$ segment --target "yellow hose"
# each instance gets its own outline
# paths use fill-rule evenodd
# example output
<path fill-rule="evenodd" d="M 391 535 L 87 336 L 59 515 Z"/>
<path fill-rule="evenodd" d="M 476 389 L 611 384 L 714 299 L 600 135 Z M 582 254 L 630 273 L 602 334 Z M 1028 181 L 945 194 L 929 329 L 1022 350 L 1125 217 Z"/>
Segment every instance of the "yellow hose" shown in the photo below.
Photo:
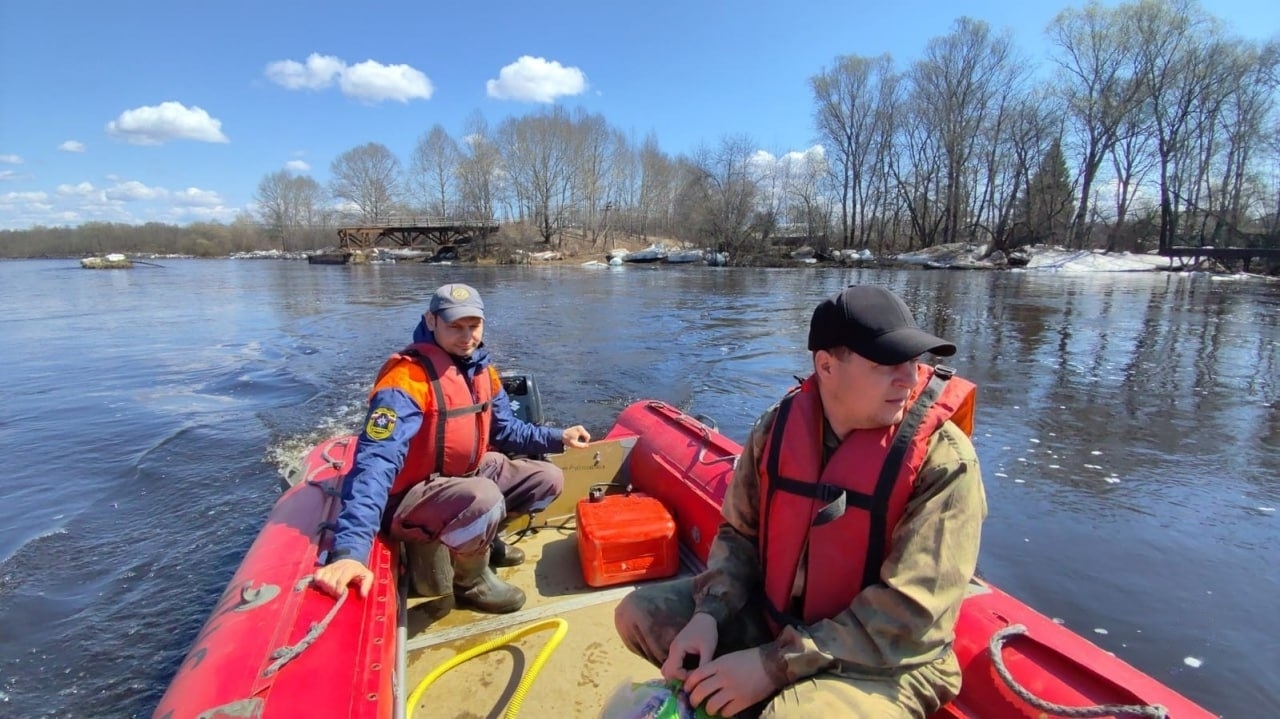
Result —
<path fill-rule="evenodd" d="M 568 622 L 561 618 L 553 618 L 530 625 L 470 649 L 450 659 L 434 669 L 421 681 L 410 695 L 406 707 L 406 715 L 412 718 L 415 708 L 428 687 L 448 671 L 475 657 L 511 643 L 527 635 L 546 629 L 555 627 L 556 631 L 548 642 L 539 652 L 530 666 L 520 679 L 504 716 L 508 719 L 515 719 L 533 682 L 554 650 L 568 631 Z"/>

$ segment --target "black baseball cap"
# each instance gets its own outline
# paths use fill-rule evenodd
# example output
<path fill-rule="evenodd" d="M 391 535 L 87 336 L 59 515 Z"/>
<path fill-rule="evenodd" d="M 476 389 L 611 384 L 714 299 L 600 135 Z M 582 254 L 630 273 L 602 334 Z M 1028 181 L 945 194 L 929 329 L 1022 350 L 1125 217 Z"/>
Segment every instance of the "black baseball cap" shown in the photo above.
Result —
<path fill-rule="evenodd" d="M 905 302 L 887 288 L 876 285 L 854 285 L 818 304 L 812 316 L 808 339 L 808 349 L 812 352 L 842 346 L 877 364 L 894 365 L 913 359 L 927 352 L 942 356 L 952 356 L 956 351 L 955 345 L 920 329 Z"/>

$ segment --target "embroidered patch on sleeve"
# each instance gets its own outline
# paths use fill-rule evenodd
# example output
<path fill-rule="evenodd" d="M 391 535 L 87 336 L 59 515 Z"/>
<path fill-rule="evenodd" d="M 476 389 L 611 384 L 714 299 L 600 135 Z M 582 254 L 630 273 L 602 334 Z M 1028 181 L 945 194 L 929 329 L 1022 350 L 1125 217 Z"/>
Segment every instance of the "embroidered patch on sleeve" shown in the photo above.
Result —
<path fill-rule="evenodd" d="M 366 435 L 372 440 L 380 441 L 390 437 L 395 427 L 397 416 L 393 409 L 383 407 L 374 410 L 370 415 L 365 428 Z"/>

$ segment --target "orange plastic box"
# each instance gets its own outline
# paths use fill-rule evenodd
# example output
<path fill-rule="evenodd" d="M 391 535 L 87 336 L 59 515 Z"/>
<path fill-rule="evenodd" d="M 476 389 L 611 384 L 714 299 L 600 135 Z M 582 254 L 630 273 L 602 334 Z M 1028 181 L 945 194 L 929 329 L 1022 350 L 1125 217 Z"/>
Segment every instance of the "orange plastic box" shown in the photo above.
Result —
<path fill-rule="evenodd" d="M 624 495 L 608 495 L 580 500 L 576 508 L 578 551 L 584 578 L 589 586 L 600 587 L 640 580 L 671 577 L 679 570 L 679 557 L 675 522 L 669 511 L 655 498 L 637 493 Z"/>

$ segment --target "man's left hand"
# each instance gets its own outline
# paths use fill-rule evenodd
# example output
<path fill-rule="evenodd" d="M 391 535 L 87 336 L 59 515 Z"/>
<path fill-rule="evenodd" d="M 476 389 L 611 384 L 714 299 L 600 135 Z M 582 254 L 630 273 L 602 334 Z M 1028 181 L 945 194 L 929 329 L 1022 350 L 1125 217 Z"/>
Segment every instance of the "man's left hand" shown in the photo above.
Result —
<path fill-rule="evenodd" d="M 582 425 L 576 425 L 563 430 L 562 437 L 563 446 L 579 448 L 586 447 L 591 440 L 589 432 Z"/>
<path fill-rule="evenodd" d="M 683 685 L 684 690 L 688 691 L 693 705 L 700 706 L 709 714 L 721 716 L 733 716 L 770 696 L 782 687 L 775 686 L 765 669 L 760 648 L 753 648 L 724 655 L 691 672 Z"/>

